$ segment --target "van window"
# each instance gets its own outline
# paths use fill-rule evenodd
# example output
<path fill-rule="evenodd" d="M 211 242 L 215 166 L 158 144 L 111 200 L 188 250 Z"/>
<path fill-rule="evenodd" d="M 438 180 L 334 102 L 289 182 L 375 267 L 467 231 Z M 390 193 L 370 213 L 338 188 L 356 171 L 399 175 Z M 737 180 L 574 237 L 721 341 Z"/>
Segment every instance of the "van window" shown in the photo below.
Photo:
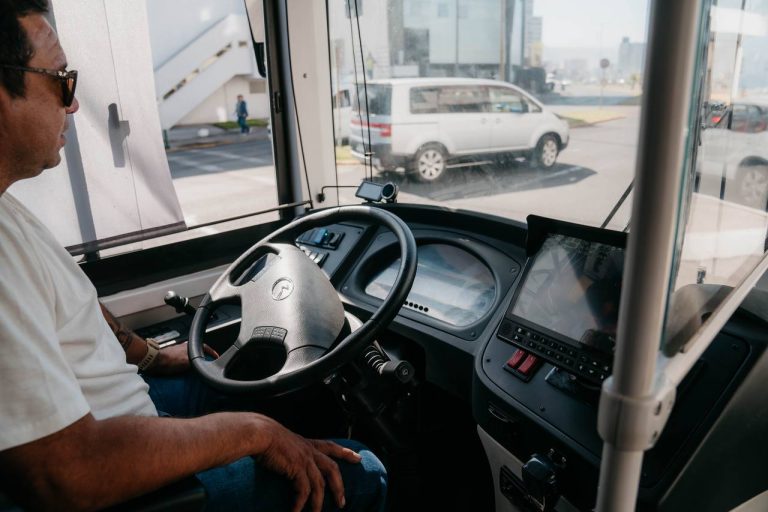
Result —
<path fill-rule="evenodd" d="M 734 105 L 733 110 L 731 127 L 732 131 L 747 133 L 758 133 L 766 130 L 766 117 L 759 108 L 753 105 Z"/>
<path fill-rule="evenodd" d="M 351 106 L 350 98 L 348 90 L 342 90 L 337 92 L 332 98 L 332 108 L 343 108 Z"/>
<path fill-rule="evenodd" d="M 442 113 L 454 113 L 458 112 L 465 113 L 488 112 L 489 105 L 487 88 L 483 87 L 479 88 L 470 86 L 452 86 L 439 88 L 438 99 L 438 111 Z"/>
<path fill-rule="evenodd" d="M 512 89 L 503 87 L 491 87 L 489 91 L 490 95 L 491 112 L 498 112 L 520 113 L 533 112 L 540 112 L 541 110 L 536 104 L 529 101 L 516 91 Z"/>
<path fill-rule="evenodd" d="M 457 86 L 444 86 L 440 87 L 424 87 L 412 88 L 410 92 L 410 112 L 416 114 L 441 113 L 469 113 L 486 112 L 490 110 L 487 91 L 487 87 Z"/>
<path fill-rule="evenodd" d="M 357 92 L 353 100 L 352 105 L 353 111 L 365 113 L 366 109 L 366 96 L 367 98 L 368 114 L 372 116 L 379 115 L 391 115 L 391 86 L 379 84 L 368 84 L 365 86 L 362 84 L 357 84 Z"/>
<path fill-rule="evenodd" d="M 438 88 L 434 87 L 420 87 L 410 89 L 410 112 L 414 114 L 430 114 L 438 112 Z"/>

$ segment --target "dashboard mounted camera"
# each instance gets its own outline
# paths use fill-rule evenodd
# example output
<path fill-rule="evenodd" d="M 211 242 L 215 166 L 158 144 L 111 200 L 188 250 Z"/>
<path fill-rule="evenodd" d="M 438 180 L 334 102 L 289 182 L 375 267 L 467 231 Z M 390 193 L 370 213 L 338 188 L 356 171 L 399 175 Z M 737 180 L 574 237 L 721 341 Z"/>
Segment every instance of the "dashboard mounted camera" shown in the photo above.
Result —
<path fill-rule="evenodd" d="M 388 182 L 384 184 L 368 181 L 362 181 L 355 194 L 355 196 L 370 202 L 380 202 L 395 203 L 399 190 L 398 186 L 392 182 Z"/>

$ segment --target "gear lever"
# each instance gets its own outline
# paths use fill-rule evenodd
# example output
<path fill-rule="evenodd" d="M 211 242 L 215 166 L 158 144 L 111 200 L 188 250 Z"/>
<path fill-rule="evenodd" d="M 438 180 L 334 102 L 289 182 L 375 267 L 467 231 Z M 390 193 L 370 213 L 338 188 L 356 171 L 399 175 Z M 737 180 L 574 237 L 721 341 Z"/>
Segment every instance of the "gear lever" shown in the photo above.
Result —
<path fill-rule="evenodd" d="M 164 302 L 168 305 L 174 308 L 177 313 L 184 313 L 191 316 L 194 316 L 196 312 L 196 308 L 191 305 L 188 298 L 177 294 L 172 290 L 167 292 L 164 298 Z"/>

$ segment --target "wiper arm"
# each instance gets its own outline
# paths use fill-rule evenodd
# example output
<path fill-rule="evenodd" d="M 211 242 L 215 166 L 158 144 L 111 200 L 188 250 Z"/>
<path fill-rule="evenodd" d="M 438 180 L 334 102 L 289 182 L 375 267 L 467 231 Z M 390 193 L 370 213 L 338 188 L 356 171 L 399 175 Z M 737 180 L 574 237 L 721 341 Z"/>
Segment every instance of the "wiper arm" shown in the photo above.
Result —
<path fill-rule="evenodd" d="M 614 206 L 606 218 L 601 225 L 600 228 L 606 228 L 608 224 L 613 218 L 629 196 L 633 188 L 634 180 L 632 180 L 625 191 Z M 626 231 L 629 226 L 627 223 L 627 227 L 623 230 Z"/>

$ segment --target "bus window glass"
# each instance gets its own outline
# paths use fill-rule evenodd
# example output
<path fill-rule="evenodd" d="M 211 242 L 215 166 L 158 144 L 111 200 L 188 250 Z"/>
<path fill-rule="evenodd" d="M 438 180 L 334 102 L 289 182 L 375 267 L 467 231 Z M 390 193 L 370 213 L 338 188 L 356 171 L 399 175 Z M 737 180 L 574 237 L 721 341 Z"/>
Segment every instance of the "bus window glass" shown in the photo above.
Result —
<path fill-rule="evenodd" d="M 355 90 L 349 124 L 339 124 L 340 114 L 334 111 L 338 186 L 355 187 L 363 178 L 398 183 L 401 201 L 470 209 L 522 221 L 531 213 L 622 230 L 628 226 L 631 198 L 616 207 L 633 179 L 642 98 L 648 10 L 648 0 L 615 2 L 548 0 L 404 0 L 381 2 L 339 0 L 328 3 L 332 97 L 345 90 Z M 339 188 L 340 203 L 355 203 L 354 188 Z M 381 90 L 387 90 L 386 109 L 382 108 Z"/>
<path fill-rule="evenodd" d="M 768 230 L 768 75 L 768 56 L 764 50 L 768 44 L 768 1 L 719 2 L 711 9 L 705 61 L 698 63 L 705 79 L 703 83 L 699 143 L 693 169 L 693 194 L 682 213 L 687 214 L 673 290 L 672 303 L 675 308 L 675 324 L 668 327 L 668 337 L 689 337 L 704 318 L 716 308 L 729 290 L 751 271 L 764 255 Z M 685 341 L 676 339 L 676 346 Z"/>
<path fill-rule="evenodd" d="M 73 187 L 57 187 L 67 191 L 75 216 L 67 221 L 75 233 L 86 232 L 89 237 L 84 244 L 61 240 L 73 253 L 98 252 L 102 256 L 136 250 L 278 219 L 277 212 L 249 215 L 278 207 L 275 172 L 270 133 L 270 101 L 266 80 L 259 73 L 244 2 L 240 0 L 186 0 L 182 9 L 176 0 L 118 3 L 95 14 L 100 21 L 82 26 L 82 4 L 68 0 L 60 0 L 53 12 L 63 45 L 69 49 L 71 67 L 79 70 L 80 112 L 72 118 L 73 129 L 64 152 L 63 164 L 68 172 L 46 174 L 50 180 L 70 179 Z M 32 204 L 40 202 L 33 187 L 22 182 L 15 192 L 22 201 Z M 74 177 L 79 171 L 85 175 L 82 190 L 77 189 Z M 55 218 L 48 224 L 65 238 L 68 231 L 57 227 Z M 110 140 L 104 142 L 104 127 L 108 126 Z"/>

